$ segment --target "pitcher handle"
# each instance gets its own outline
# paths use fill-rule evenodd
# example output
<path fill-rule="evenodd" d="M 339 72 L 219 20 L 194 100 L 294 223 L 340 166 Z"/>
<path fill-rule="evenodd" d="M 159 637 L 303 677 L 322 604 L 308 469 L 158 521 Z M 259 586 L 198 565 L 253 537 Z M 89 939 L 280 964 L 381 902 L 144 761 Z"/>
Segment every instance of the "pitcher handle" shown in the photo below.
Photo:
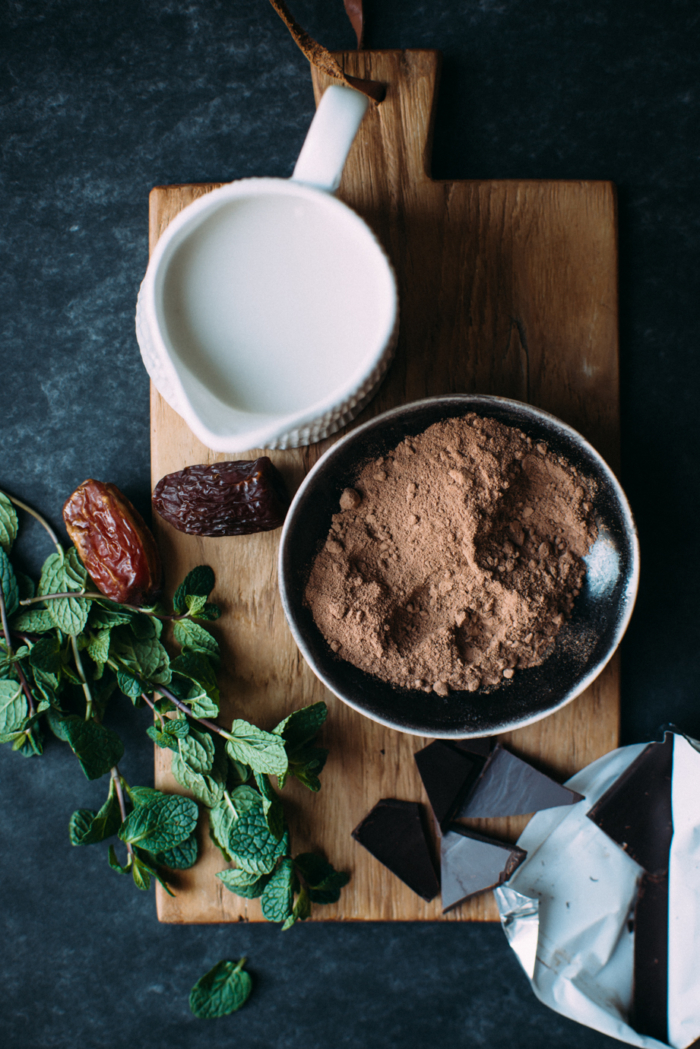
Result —
<path fill-rule="evenodd" d="M 343 86 L 331 85 L 325 91 L 308 131 L 291 178 L 292 181 L 303 183 L 331 193 L 337 191 L 347 156 L 368 106 L 368 97 L 358 91 Z"/>

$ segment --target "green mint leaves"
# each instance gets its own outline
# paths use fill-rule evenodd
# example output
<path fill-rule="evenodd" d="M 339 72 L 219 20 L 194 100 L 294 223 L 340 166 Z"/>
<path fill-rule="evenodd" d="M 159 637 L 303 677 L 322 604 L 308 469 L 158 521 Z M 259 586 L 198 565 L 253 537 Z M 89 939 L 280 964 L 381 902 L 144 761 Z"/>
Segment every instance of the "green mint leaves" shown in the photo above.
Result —
<path fill-rule="evenodd" d="M 199 1018 L 208 1019 L 222 1017 L 240 1009 L 246 1002 L 252 990 L 252 983 L 250 975 L 242 969 L 247 959 L 243 958 L 237 963 L 225 960 L 220 961 L 207 973 L 197 981 L 190 994 L 189 1002 L 192 1013 Z"/>
<path fill-rule="evenodd" d="M 198 811 L 196 803 L 192 800 L 179 795 L 161 795 L 160 797 L 134 809 L 124 822 L 119 832 L 120 839 L 127 844 L 136 845 L 145 850 L 156 853 L 171 849 L 185 841 L 193 832 L 197 821 Z"/>

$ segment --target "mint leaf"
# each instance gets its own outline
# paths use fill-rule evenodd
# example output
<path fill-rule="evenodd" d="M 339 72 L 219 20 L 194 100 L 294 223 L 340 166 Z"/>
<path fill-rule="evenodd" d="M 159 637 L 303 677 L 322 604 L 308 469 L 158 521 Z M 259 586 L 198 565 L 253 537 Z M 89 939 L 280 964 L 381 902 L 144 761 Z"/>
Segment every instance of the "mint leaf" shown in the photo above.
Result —
<path fill-rule="evenodd" d="M 28 712 L 28 703 L 20 684 L 16 681 L 4 680 L 0 682 L 0 743 L 14 741 L 17 735 L 21 730 Z"/>
<path fill-rule="evenodd" d="M 169 797 L 167 795 L 153 788 L 141 786 L 126 787 L 130 799 L 134 807 L 138 807 L 149 804 L 159 798 Z"/>
<path fill-rule="evenodd" d="M 56 679 L 56 685 L 62 668 L 61 647 L 58 639 L 55 635 L 47 638 L 42 638 L 33 645 L 29 657 L 29 662 L 32 667 L 50 675 Z"/>
<path fill-rule="evenodd" d="M 212 774 L 196 772 L 182 759 L 178 753 L 174 752 L 171 761 L 171 772 L 179 783 L 194 794 L 197 799 L 210 808 L 218 804 L 223 796 L 225 784 L 225 776 L 220 770 L 212 772 Z"/>
<path fill-rule="evenodd" d="M 57 553 L 50 555 L 44 563 L 38 588 L 38 595 L 43 595 L 67 592 L 79 592 L 85 589 L 88 578 L 74 548 L 70 548 L 69 554 Z M 47 610 L 56 627 L 69 636 L 77 636 L 85 629 L 92 600 L 81 598 L 68 598 L 48 601 Z"/>
<path fill-rule="evenodd" d="M 160 749 L 169 749 L 174 752 L 178 752 L 178 741 L 176 737 L 166 732 L 161 732 L 155 725 L 147 727 L 146 733 Z"/>
<path fill-rule="evenodd" d="M 0 544 L 7 555 L 9 552 L 18 532 L 18 520 L 16 512 L 12 503 L 5 493 L 0 492 Z"/>
<path fill-rule="evenodd" d="M 138 700 L 144 690 L 144 686 L 139 677 L 126 670 L 120 669 L 116 674 L 117 684 L 122 694 L 133 700 Z"/>
<path fill-rule="evenodd" d="M 227 889 L 234 894 L 244 898 L 252 899 L 261 897 L 271 876 L 252 874 L 241 869 L 237 868 L 217 872 L 216 877 L 220 879 Z"/>
<path fill-rule="evenodd" d="M 325 858 L 315 853 L 305 853 L 294 857 L 294 864 L 296 869 L 308 886 L 309 899 L 313 902 L 321 904 L 330 904 L 338 901 L 342 887 L 350 881 L 350 875 L 345 872 L 337 872 Z"/>
<path fill-rule="evenodd" d="M 266 774 L 255 772 L 254 777 L 260 791 L 264 813 L 270 830 L 277 840 L 281 840 L 286 830 L 286 824 L 283 807 L 280 799 L 272 787 Z"/>
<path fill-rule="evenodd" d="M 215 1018 L 227 1015 L 241 1008 L 247 1000 L 252 990 L 252 982 L 249 974 L 242 970 L 246 960 L 244 957 L 237 963 L 225 960 L 219 962 L 194 985 L 190 994 L 189 1002 L 192 1013 L 199 1018 Z"/>
<path fill-rule="evenodd" d="M 41 610 L 32 610 L 18 613 L 11 620 L 10 624 L 12 629 L 21 633 L 42 634 L 55 629 L 55 624 L 48 610 L 43 609 Z"/>
<path fill-rule="evenodd" d="M 228 739 L 226 746 L 227 753 L 234 760 L 249 765 L 254 771 L 280 775 L 286 773 L 288 762 L 283 739 L 278 735 L 266 732 L 244 720 L 236 719 L 231 726 L 232 738 Z"/>
<path fill-rule="evenodd" d="M 156 854 L 154 858 L 157 864 L 165 866 L 171 869 L 180 870 L 188 869 L 192 867 L 196 861 L 198 856 L 198 845 L 196 836 L 193 834 L 183 842 L 169 850 L 162 852 Z"/>
<path fill-rule="evenodd" d="M 162 795 L 160 797 L 141 805 L 133 810 L 124 822 L 119 832 L 120 839 L 128 844 L 137 845 L 150 852 L 157 853 L 171 849 L 185 841 L 193 832 L 197 821 L 198 811 L 196 803 L 190 799 L 177 795 Z"/>
<path fill-rule="evenodd" d="M 94 628 L 106 628 L 111 629 L 116 626 L 131 623 L 139 614 L 105 599 L 92 603 L 89 615 L 89 625 Z"/>
<path fill-rule="evenodd" d="M 210 621 L 218 619 L 221 615 L 221 609 L 214 603 L 207 602 L 196 614 L 196 619 L 201 620 Z"/>
<path fill-rule="evenodd" d="M 210 632 L 200 625 L 188 619 L 180 620 L 173 623 L 173 634 L 175 642 L 180 645 L 183 651 L 199 652 L 207 656 L 214 666 L 218 669 L 220 662 L 219 645 Z"/>
<path fill-rule="evenodd" d="M 195 595 L 187 594 L 185 600 L 186 605 L 190 615 L 195 615 L 204 608 L 207 603 L 206 596 L 200 595 Z"/>
<path fill-rule="evenodd" d="M 229 851 L 229 836 L 234 823 L 243 813 L 255 809 L 262 809 L 262 800 L 260 794 L 251 787 L 245 785 L 241 785 L 229 794 L 223 795 L 216 805 L 212 807 L 209 815 L 210 835 L 215 844 L 219 847 L 226 859 L 230 861 L 232 857 Z"/>
<path fill-rule="evenodd" d="M 176 614 L 183 614 L 187 609 L 186 596 L 201 596 L 206 598 L 214 587 L 215 579 L 213 570 L 209 566 L 203 565 L 194 568 L 176 590 L 173 599 L 173 604 Z"/>
<path fill-rule="evenodd" d="M 208 658 L 200 651 L 185 651 L 178 656 L 170 663 L 173 672 L 195 683 L 200 690 L 204 690 L 211 700 L 218 704 L 220 697 L 215 672 Z"/>
<path fill-rule="evenodd" d="M 308 919 L 311 914 L 311 902 L 305 887 L 302 886 L 297 897 L 292 913 L 284 922 L 282 926 L 282 931 L 285 931 L 298 921 L 303 921 Z"/>
<path fill-rule="evenodd" d="M 280 865 L 270 878 L 264 890 L 261 901 L 262 913 L 267 920 L 283 922 L 292 915 L 296 877 L 293 862 L 287 858 Z"/>
<path fill-rule="evenodd" d="M 72 814 L 69 825 L 69 833 L 71 844 L 77 846 L 95 844 L 117 833 L 122 821 L 116 791 L 111 787 L 107 800 L 97 813 L 90 810 L 78 810 Z"/>
<path fill-rule="evenodd" d="M 127 626 L 118 626 L 112 630 L 110 651 L 126 671 L 135 676 L 146 679 L 156 684 L 168 684 L 171 679 L 170 661 L 166 650 L 155 636 L 141 641 L 135 637 Z"/>
<path fill-rule="evenodd" d="M 160 747 L 170 749 L 175 752 L 179 752 L 179 741 L 185 739 L 188 735 L 190 731 L 190 727 L 187 721 L 184 717 L 179 717 L 174 719 L 168 718 L 164 719 L 162 725 L 162 729 L 154 725 L 147 728 L 147 733 L 152 740 Z"/>
<path fill-rule="evenodd" d="M 307 743 L 314 739 L 325 722 L 328 711 L 326 703 L 322 701 L 299 709 L 295 711 L 277 725 L 272 731 L 276 734 L 281 735 L 289 746 L 295 748 Z"/>
<path fill-rule="evenodd" d="M 114 845 L 110 845 L 108 852 L 108 861 L 111 868 L 116 871 L 123 874 L 129 874 L 131 869 L 131 862 L 129 861 L 124 865 L 119 863 Z"/>
<path fill-rule="evenodd" d="M 114 731 L 92 720 L 86 721 L 74 715 L 72 715 L 62 720 L 62 729 L 69 744 L 76 755 L 87 778 L 91 780 L 98 778 L 107 773 L 123 757 L 124 749 L 122 741 Z"/>
<path fill-rule="evenodd" d="M 183 761 L 196 773 L 207 773 L 211 771 L 214 763 L 215 751 L 214 741 L 209 733 L 191 727 L 189 734 L 179 741 L 179 754 Z"/>
<path fill-rule="evenodd" d="M 0 548 L 0 585 L 4 599 L 6 611 L 8 617 L 14 614 L 18 607 L 19 603 L 19 594 L 17 582 L 14 572 L 6 553 L 4 549 Z"/>
<path fill-rule="evenodd" d="M 95 633 L 90 635 L 87 647 L 88 653 L 95 663 L 106 663 L 109 657 L 110 639 L 111 630 L 108 628 L 101 628 Z"/>
<path fill-rule="evenodd" d="M 288 838 L 286 834 L 279 843 L 269 830 L 262 808 L 252 808 L 238 817 L 230 828 L 228 840 L 228 850 L 233 860 L 247 872 L 257 874 L 267 874 L 273 870 L 278 858 L 288 852 Z"/>

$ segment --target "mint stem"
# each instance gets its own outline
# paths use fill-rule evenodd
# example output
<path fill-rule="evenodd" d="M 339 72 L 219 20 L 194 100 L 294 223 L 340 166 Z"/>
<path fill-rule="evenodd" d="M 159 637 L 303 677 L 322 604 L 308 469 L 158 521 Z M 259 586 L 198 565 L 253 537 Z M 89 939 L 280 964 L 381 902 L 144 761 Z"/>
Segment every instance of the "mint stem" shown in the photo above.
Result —
<path fill-rule="evenodd" d="M 46 601 L 62 599 L 79 599 L 107 601 L 115 605 L 116 609 L 124 608 L 164 621 L 176 621 L 191 617 L 189 611 L 184 613 L 171 615 L 159 613 L 130 604 L 113 602 L 101 592 L 76 591 L 46 594 L 24 599 L 19 602 L 22 607 Z"/>
<path fill-rule="evenodd" d="M 92 717 L 93 699 L 90 688 L 85 675 L 75 636 L 71 636 L 71 644 L 76 665 L 86 699 L 86 706 L 85 721 L 89 721 Z"/>
<path fill-rule="evenodd" d="M 172 702 L 180 710 L 210 730 L 228 739 L 232 738 L 231 734 L 227 732 L 211 720 L 195 716 L 187 705 L 176 697 L 172 692 L 162 685 L 157 685 L 157 691 Z"/>
<path fill-rule="evenodd" d="M 5 493 L 11 502 L 25 511 L 35 518 L 44 528 L 51 538 L 59 553 L 63 554 L 64 550 L 55 533 L 49 524 L 47 520 L 31 507 L 22 501 L 6 492 Z"/>
<path fill-rule="evenodd" d="M 118 766 L 113 766 L 110 770 L 110 774 L 117 794 L 118 802 L 123 823 L 127 819 L 126 807 L 122 787 L 121 777 Z M 133 850 L 131 844 L 127 843 L 127 852 L 133 860 Z"/>
<path fill-rule="evenodd" d="M 0 585 L 0 616 L 7 649 L 9 658 L 14 654 L 12 644 L 3 589 Z M 22 689 L 27 699 L 30 716 L 33 716 L 36 710 L 32 694 L 23 671 L 20 663 L 18 661 L 15 666 Z"/>
<path fill-rule="evenodd" d="M 161 731 L 164 731 L 164 718 L 162 714 L 156 709 L 155 705 L 148 696 L 145 692 L 141 692 L 141 697 L 145 702 L 151 709 L 156 717 L 159 719 Z"/>

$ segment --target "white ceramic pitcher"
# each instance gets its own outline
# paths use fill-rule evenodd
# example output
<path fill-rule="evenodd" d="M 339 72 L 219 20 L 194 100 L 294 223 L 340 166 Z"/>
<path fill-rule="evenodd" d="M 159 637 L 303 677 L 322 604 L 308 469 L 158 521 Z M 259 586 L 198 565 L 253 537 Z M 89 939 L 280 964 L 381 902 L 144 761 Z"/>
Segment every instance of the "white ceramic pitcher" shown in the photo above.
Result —
<path fill-rule="evenodd" d="M 291 179 L 253 178 L 239 180 L 208 193 L 184 209 L 166 229 L 153 253 L 139 295 L 136 318 L 137 336 L 145 366 L 158 390 L 204 444 L 214 451 L 237 453 L 253 448 L 291 448 L 321 440 L 351 420 L 375 393 L 388 368 L 395 347 L 398 325 L 396 280 L 391 265 L 372 231 L 355 212 L 332 195 L 339 185 L 344 163 L 367 107 L 367 98 L 357 91 L 334 85 L 326 90 L 307 135 Z"/>

